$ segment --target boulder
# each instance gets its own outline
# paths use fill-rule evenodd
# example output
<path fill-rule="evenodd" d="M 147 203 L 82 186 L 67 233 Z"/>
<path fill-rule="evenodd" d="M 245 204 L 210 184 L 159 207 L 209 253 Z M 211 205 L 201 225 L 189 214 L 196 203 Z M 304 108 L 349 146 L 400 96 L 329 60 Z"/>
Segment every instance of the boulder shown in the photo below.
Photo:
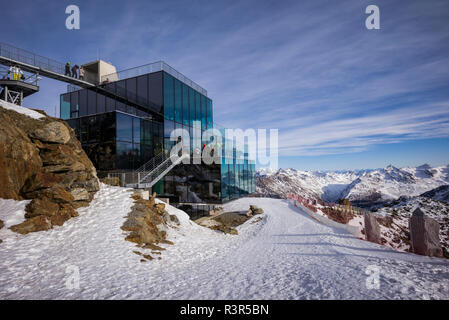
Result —
<path fill-rule="evenodd" d="M 42 169 L 42 162 L 39 154 L 39 150 L 28 137 L 25 130 L 16 124 L 14 121 L 15 112 L 4 109 L 0 107 L 0 198 L 7 199 L 24 200 L 20 194 L 20 190 L 28 178 Z"/>
<path fill-rule="evenodd" d="M 30 136 L 43 142 L 57 143 L 62 144 L 66 144 L 70 139 L 70 133 L 68 129 L 65 125 L 58 121 L 54 121 L 46 124 L 41 127 L 37 127 L 35 130 L 30 133 Z"/>
<path fill-rule="evenodd" d="M 87 200 L 89 200 L 89 195 L 88 191 L 84 188 L 75 188 L 71 190 L 70 193 L 73 197 L 74 201 Z"/>
<path fill-rule="evenodd" d="M 413 213 L 409 220 L 409 224 L 411 248 L 412 252 L 422 255 L 429 256 L 440 257 L 444 256 L 440 242 L 439 234 L 440 226 L 439 222 L 431 218 L 426 216 L 418 207 Z"/>
<path fill-rule="evenodd" d="M 26 234 L 32 232 L 43 231 L 48 230 L 52 228 L 52 224 L 48 217 L 41 215 L 28 219 L 22 223 L 11 227 L 10 229 L 15 232 L 22 234 Z"/>
<path fill-rule="evenodd" d="M 264 213 L 263 209 L 260 208 L 254 205 L 250 205 L 250 210 L 252 214 L 253 215 L 262 214 Z M 249 216 L 248 213 L 247 215 Z"/>
<path fill-rule="evenodd" d="M 1 219 L 0 221 L 0 229 L 2 229 L 4 225 L 3 221 Z"/>
<path fill-rule="evenodd" d="M 376 243 L 381 244 L 381 239 L 380 226 L 377 220 L 375 215 L 368 212 L 366 212 L 365 214 L 364 212 L 365 232 L 366 240 L 372 242 Z"/>
<path fill-rule="evenodd" d="M 22 233 L 47 230 L 54 225 L 60 225 L 72 217 L 77 216 L 76 208 L 88 205 L 100 187 L 95 168 L 83 150 L 74 132 L 64 121 L 46 116 L 39 119 L 34 119 L 20 113 L 2 108 L 0 100 L 0 198 L 20 200 L 29 199 L 33 200 L 26 206 L 25 222 L 10 228 L 11 230 Z"/>
<path fill-rule="evenodd" d="M 42 199 L 36 198 L 34 199 L 26 206 L 25 211 L 26 211 L 25 218 L 32 218 L 41 215 L 48 216 L 52 216 L 58 213 L 59 209 L 59 205 L 46 197 L 40 198 Z"/>

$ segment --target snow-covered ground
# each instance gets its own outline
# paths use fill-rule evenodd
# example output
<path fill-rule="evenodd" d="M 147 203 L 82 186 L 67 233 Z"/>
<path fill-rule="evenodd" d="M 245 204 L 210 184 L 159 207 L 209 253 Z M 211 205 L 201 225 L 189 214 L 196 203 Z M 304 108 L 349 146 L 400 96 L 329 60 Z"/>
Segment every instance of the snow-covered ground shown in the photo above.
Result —
<path fill-rule="evenodd" d="M 4 100 L 0 99 L 0 107 L 2 107 L 9 110 L 12 110 L 30 117 L 34 119 L 40 119 L 46 117 L 39 112 L 11 103 Z"/>
<path fill-rule="evenodd" d="M 68 221 L 63 226 L 44 232 L 29 234 L 25 236 L 4 232 L 0 249 L 0 299 L 68 299 L 72 298 L 95 299 L 341 299 L 449 299 L 449 261 L 394 251 L 388 248 L 357 239 L 346 233 L 320 224 L 299 209 L 288 204 L 286 200 L 261 198 L 243 198 L 225 205 L 225 210 L 247 210 L 250 203 L 265 209 L 261 220 L 257 216 L 238 227 L 239 236 L 227 235 L 193 224 L 184 212 L 167 205 L 169 212 L 177 215 L 181 222 L 179 228 L 170 230 L 168 236 L 175 244 L 165 246 L 167 250 L 162 252 L 162 259 L 142 263 L 133 250 L 144 251 L 125 241 L 120 227 L 132 205 L 130 190 L 102 185 L 89 208 L 78 209 L 79 216 Z M 379 270 L 380 287 L 372 289 L 366 283 L 374 276 L 366 274 L 367 270 Z M 73 277 L 74 270 L 79 270 L 80 281 L 79 290 L 66 285 L 67 280 Z M 20 204 L 8 206 L 16 213 Z"/>

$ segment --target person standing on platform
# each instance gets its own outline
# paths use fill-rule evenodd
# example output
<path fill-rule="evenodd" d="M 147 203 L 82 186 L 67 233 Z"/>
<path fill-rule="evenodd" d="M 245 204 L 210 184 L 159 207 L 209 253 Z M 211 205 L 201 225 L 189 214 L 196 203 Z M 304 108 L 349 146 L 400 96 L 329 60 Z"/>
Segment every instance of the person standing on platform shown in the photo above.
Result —
<path fill-rule="evenodd" d="M 79 68 L 79 66 L 75 64 L 72 68 L 72 77 L 76 79 L 77 77 L 78 79 L 77 71 Z"/>
<path fill-rule="evenodd" d="M 80 67 L 79 72 L 79 78 L 80 80 L 84 80 L 84 68 L 82 67 Z"/>
<path fill-rule="evenodd" d="M 70 69 L 70 62 L 67 62 L 65 66 L 65 75 L 67 76 L 71 76 Z"/>

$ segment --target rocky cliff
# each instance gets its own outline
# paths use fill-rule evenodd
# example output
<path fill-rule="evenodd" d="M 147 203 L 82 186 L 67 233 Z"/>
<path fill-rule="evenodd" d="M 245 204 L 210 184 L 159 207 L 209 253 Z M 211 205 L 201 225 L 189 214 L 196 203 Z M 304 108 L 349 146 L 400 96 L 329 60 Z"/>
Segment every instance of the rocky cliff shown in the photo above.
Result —
<path fill-rule="evenodd" d="M 26 207 L 25 222 L 14 226 L 10 229 L 23 234 L 31 232 L 47 230 L 56 225 L 61 225 L 67 220 L 77 215 L 76 209 L 83 206 L 87 206 L 100 187 L 95 168 L 83 150 L 73 130 L 62 120 L 50 117 L 44 113 L 30 110 L 12 105 L 0 99 L 0 198 L 21 200 L 28 199 L 32 200 Z"/>

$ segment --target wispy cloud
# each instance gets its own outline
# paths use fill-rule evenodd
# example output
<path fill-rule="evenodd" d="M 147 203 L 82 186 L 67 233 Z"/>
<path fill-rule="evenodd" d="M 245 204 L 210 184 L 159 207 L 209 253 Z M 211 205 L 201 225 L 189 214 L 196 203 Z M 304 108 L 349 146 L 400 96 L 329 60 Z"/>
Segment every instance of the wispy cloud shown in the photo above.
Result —
<path fill-rule="evenodd" d="M 333 1 L 329 0 L 283 1 L 251 1 L 84 1 L 80 3 L 82 11 L 82 30 L 78 33 L 60 32 L 62 42 L 53 45 L 55 53 L 70 52 L 83 59 L 94 56 L 98 47 L 102 58 L 111 61 L 121 69 L 140 65 L 162 59 L 207 89 L 214 102 L 215 121 L 230 127 L 253 128 L 279 128 L 281 156 L 319 155 L 350 153 L 367 150 L 374 145 L 435 137 L 448 137 L 449 64 L 449 2 L 440 0 L 376 1 L 381 11 L 381 30 L 369 31 L 364 28 L 365 8 L 372 2 L 365 0 Z M 56 22 L 52 21 L 45 28 L 50 29 Z M 29 39 L 29 33 L 24 34 L 20 38 Z M 74 48 L 70 40 L 77 44 Z"/>

